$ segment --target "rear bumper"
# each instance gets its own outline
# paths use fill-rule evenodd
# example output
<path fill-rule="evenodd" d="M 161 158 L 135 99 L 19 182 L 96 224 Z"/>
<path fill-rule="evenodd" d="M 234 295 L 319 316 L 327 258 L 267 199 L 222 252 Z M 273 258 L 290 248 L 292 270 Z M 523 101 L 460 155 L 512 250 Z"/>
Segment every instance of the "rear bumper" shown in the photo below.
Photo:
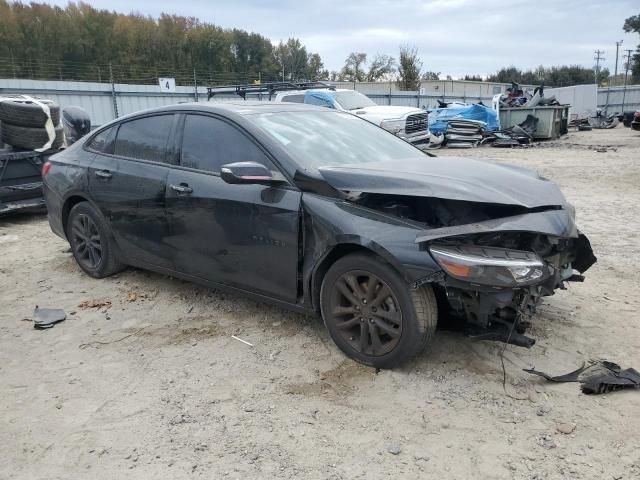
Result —
<path fill-rule="evenodd" d="M 47 207 L 48 219 L 51 230 L 57 235 L 64 239 L 66 239 L 62 218 L 62 199 L 50 189 L 49 189 L 45 183 L 43 186 L 43 196 Z"/>
<path fill-rule="evenodd" d="M 47 208 L 43 197 L 37 197 L 39 198 L 34 198 L 10 201 L 4 202 L 0 201 L 0 216 L 12 213 L 22 212 L 39 211 Z"/>
<path fill-rule="evenodd" d="M 42 209 L 45 205 L 42 190 L 42 182 L 35 182 L 31 183 L 20 184 L 0 187 L 0 215 L 21 211 L 23 212 Z"/>

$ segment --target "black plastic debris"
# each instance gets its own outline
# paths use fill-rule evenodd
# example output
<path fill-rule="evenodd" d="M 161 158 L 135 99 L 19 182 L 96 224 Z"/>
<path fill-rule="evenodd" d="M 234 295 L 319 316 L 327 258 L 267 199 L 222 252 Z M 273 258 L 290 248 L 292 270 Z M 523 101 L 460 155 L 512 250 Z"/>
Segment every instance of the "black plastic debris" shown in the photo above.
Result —
<path fill-rule="evenodd" d="M 555 376 L 533 369 L 524 369 L 525 372 L 543 377 L 549 381 L 558 383 L 577 382 L 581 383 L 581 389 L 584 394 L 603 394 L 624 389 L 640 389 L 640 373 L 632 368 L 622 369 L 618 364 L 607 361 L 597 361 L 583 366 L 572 372 L 563 375 Z"/>
<path fill-rule="evenodd" d="M 61 309 L 53 309 L 41 308 L 38 306 L 36 306 L 34 312 L 33 321 L 35 329 L 45 329 L 52 328 L 56 324 L 66 319 L 66 313 Z"/>

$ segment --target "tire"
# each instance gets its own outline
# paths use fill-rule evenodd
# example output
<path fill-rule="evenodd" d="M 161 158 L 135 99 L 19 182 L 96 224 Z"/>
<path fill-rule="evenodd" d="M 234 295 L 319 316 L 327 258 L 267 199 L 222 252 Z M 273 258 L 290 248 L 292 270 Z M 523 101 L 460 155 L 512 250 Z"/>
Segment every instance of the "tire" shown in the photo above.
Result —
<path fill-rule="evenodd" d="M 337 346 L 349 357 L 363 364 L 378 368 L 393 368 L 412 358 L 424 349 L 433 338 L 437 324 L 437 302 L 432 287 L 428 285 L 412 290 L 397 271 L 386 262 L 373 255 L 354 253 L 341 258 L 330 267 L 323 280 L 320 295 L 320 303 L 323 320 Z"/>
<path fill-rule="evenodd" d="M 44 127 L 47 117 L 40 106 L 30 101 L 7 100 L 0 103 L 0 121 L 10 123 L 18 126 L 39 128 Z M 54 126 L 60 125 L 60 106 L 49 100 L 39 100 L 49 106 L 51 116 Z"/>
<path fill-rule="evenodd" d="M 113 239 L 105 219 L 89 202 L 80 202 L 71 209 L 67 222 L 66 231 L 73 255 L 80 268 L 91 277 L 102 278 L 112 275 L 126 267 L 117 259 L 113 246 Z M 89 246 L 86 241 L 88 237 L 92 238 Z"/>
<path fill-rule="evenodd" d="M 44 127 L 36 128 L 19 126 L 3 122 L 0 127 L 1 129 L 1 141 L 14 147 L 33 150 L 41 148 L 48 142 L 48 133 Z M 58 125 L 55 129 L 55 138 L 49 149 L 57 149 L 61 147 L 64 139 L 63 125 Z"/>

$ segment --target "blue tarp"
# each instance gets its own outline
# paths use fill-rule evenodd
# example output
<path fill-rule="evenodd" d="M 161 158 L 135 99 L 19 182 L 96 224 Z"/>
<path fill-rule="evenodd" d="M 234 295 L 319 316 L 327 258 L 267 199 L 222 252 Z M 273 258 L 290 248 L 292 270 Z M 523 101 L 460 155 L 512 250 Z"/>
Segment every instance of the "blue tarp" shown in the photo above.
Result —
<path fill-rule="evenodd" d="M 494 110 L 483 105 L 473 104 L 472 105 L 452 107 L 430 110 L 428 120 L 429 132 L 436 134 L 440 134 L 446 132 L 449 120 L 459 119 L 479 121 L 482 122 L 482 128 L 489 131 L 500 130 L 500 125 L 498 115 Z"/>

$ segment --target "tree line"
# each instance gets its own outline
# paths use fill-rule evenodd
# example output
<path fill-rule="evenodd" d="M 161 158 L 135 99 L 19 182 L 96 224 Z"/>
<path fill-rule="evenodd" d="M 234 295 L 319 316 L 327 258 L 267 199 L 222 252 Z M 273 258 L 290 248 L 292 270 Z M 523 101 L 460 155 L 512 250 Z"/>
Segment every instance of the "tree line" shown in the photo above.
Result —
<path fill-rule="evenodd" d="M 191 17 L 163 14 L 158 18 L 137 14 L 123 14 L 112 11 L 97 9 L 86 3 L 69 3 L 65 8 L 44 3 L 12 3 L 0 0 L 0 76 L 7 77 L 29 75 L 29 78 L 55 78 L 97 80 L 99 75 L 103 81 L 109 75 L 107 65 L 112 64 L 117 77 L 138 82 L 153 81 L 160 75 L 168 73 L 189 83 L 193 82 L 193 72 L 212 80 L 231 81 L 253 80 L 263 76 L 268 80 L 287 79 L 328 77 L 318 53 L 309 52 L 297 38 L 291 38 L 276 45 L 264 36 L 239 29 L 226 29 Z"/>

